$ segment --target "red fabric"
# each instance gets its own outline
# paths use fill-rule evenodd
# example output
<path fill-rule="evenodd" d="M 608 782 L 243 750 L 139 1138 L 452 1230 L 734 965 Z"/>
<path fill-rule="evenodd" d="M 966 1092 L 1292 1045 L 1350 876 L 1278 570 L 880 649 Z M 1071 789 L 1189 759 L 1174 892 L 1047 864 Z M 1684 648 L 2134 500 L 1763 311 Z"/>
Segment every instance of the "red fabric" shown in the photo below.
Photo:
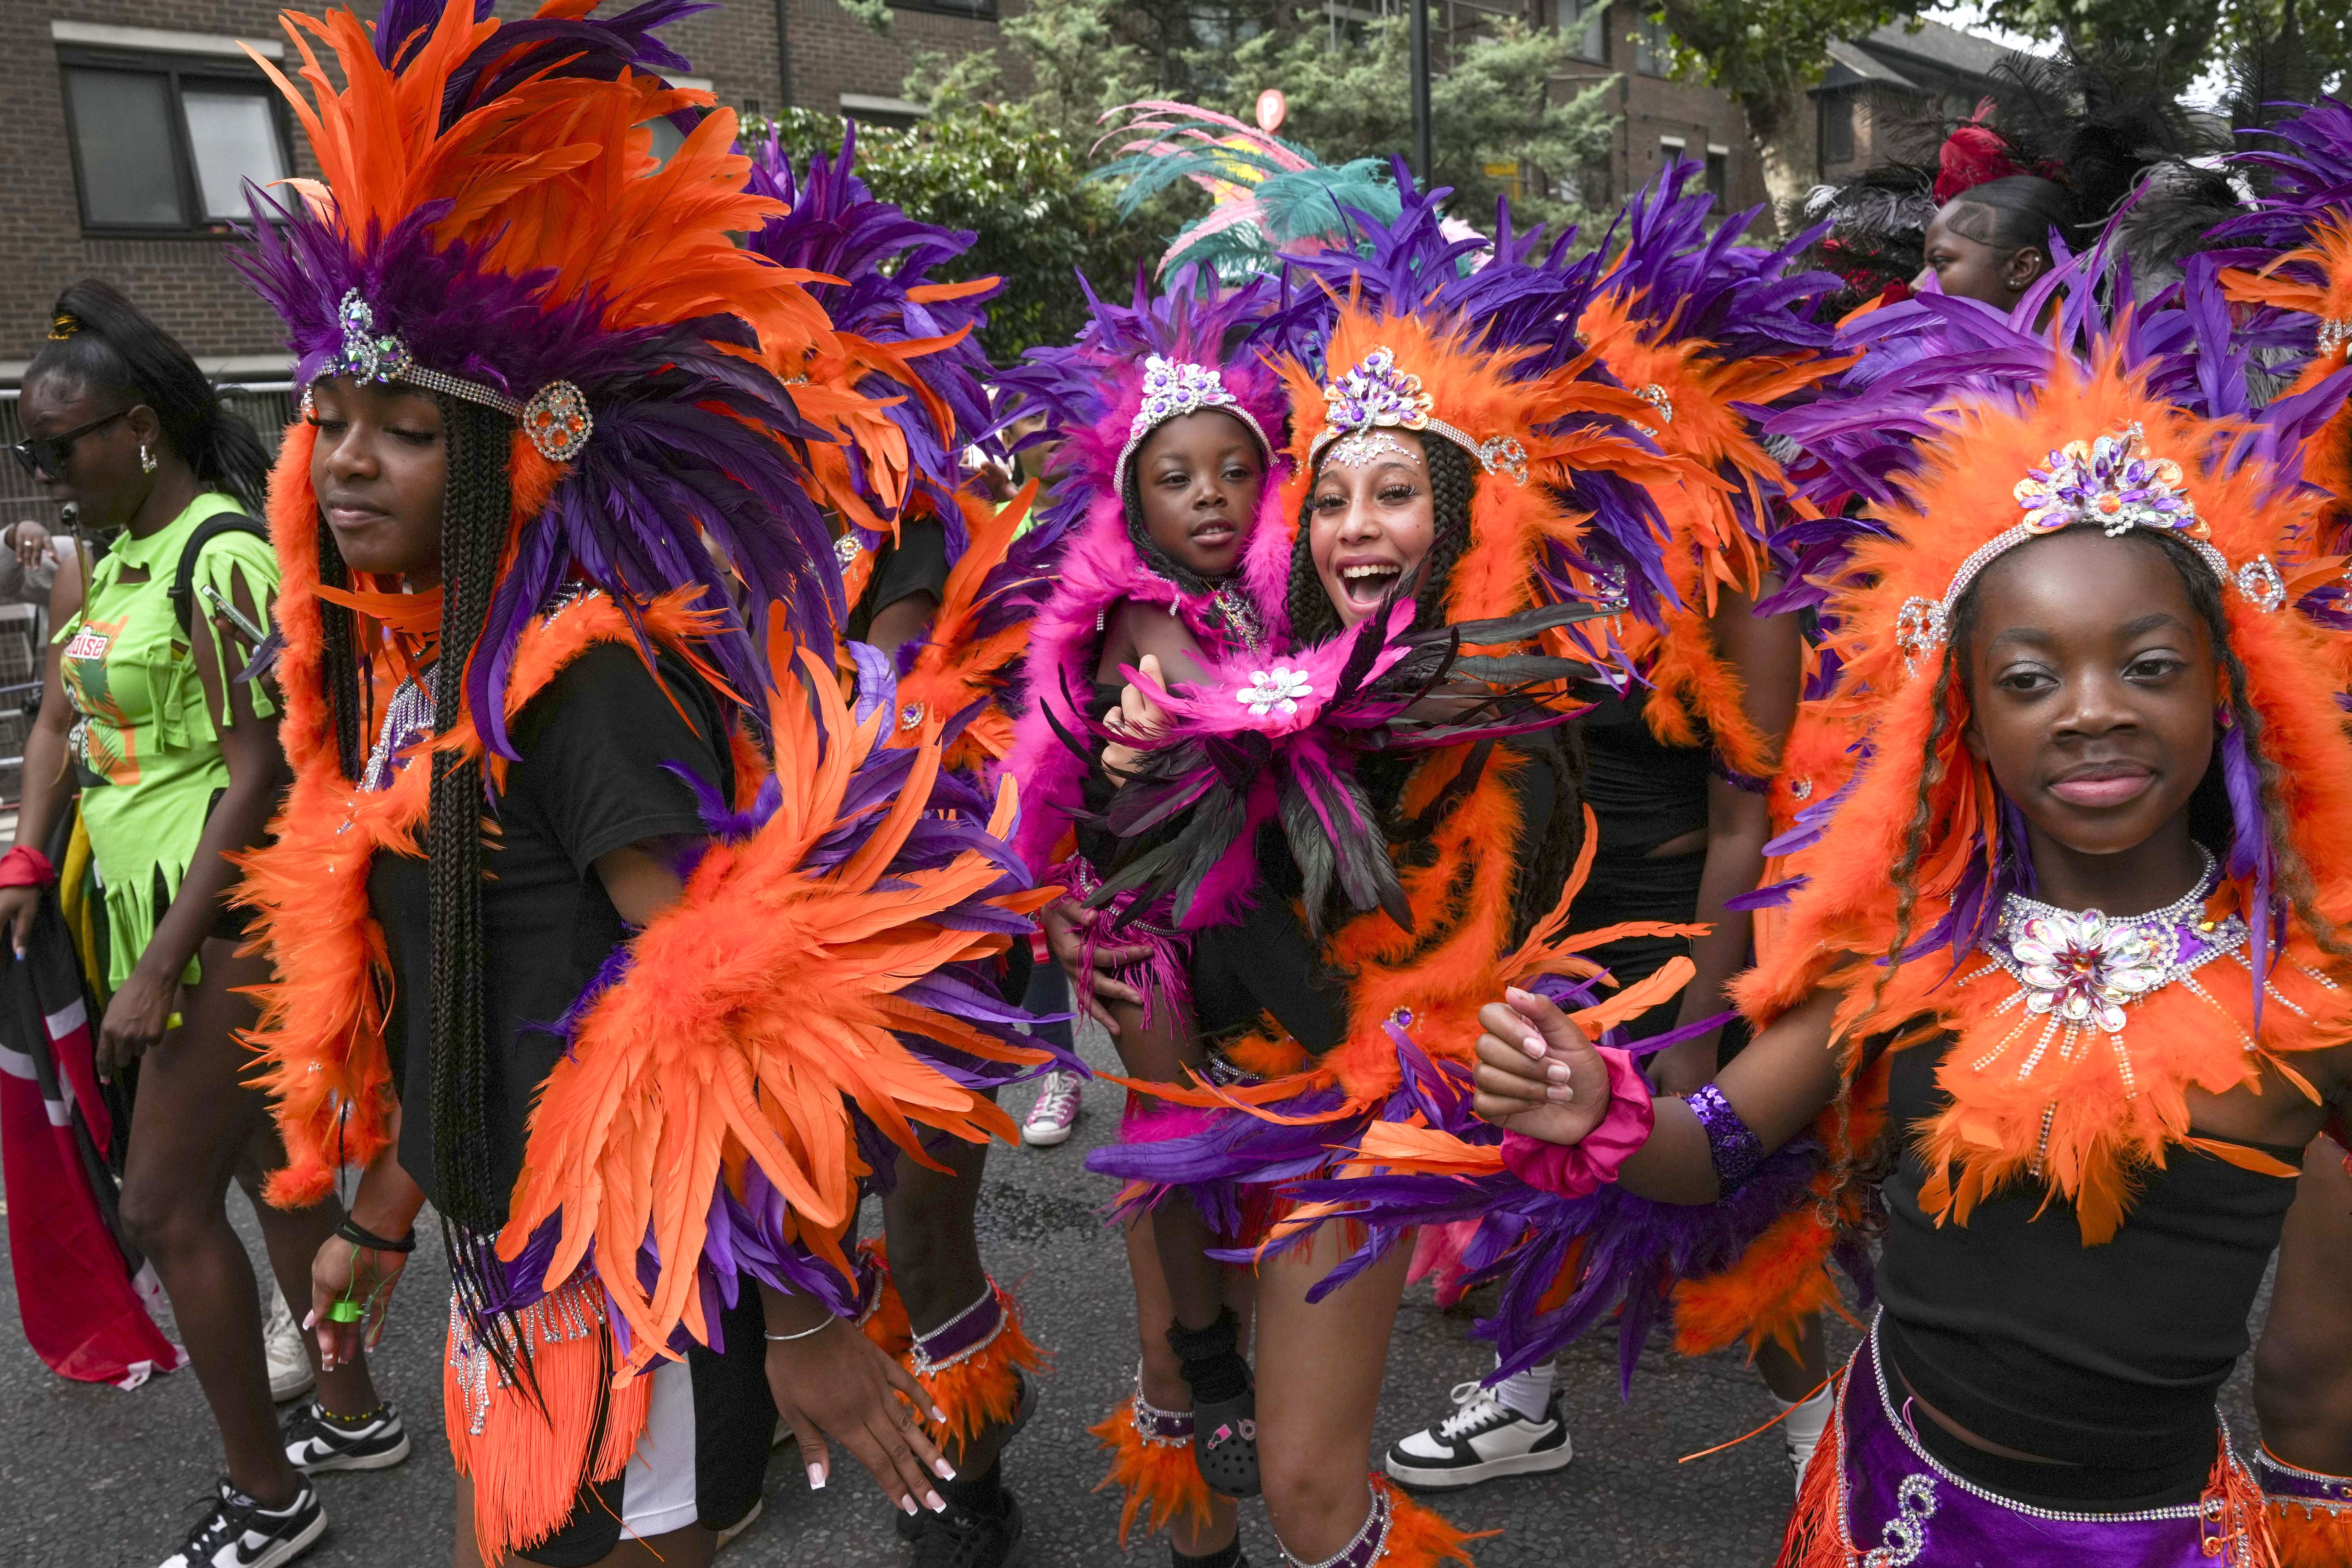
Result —
<path fill-rule="evenodd" d="M 57 879 L 54 868 L 47 856 L 28 847 L 17 846 L 0 858 L 0 888 L 27 886 L 44 888 L 54 886 Z"/>
<path fill-rule="evenodd" d="M 1505 1131 L 1501 1155 L 1507 1167 L 1530 1185 L 1570 1198 L 1586 1196 L 1614 1178 L 1623 1164 L 1647 1140 L 1654 1125 L 1654 1114 L 1650 1090 L 1628 1051 L 1603 1047 L 1598 1052 L 1608 1068 L 1612 1100 L 1607 1112 L 1582 1142 L 1571 1146 L 1553 1144 L 1514 1131 Z"/>
<path fill-rule="evenodd" d="M 22 962 L 0 949 L 0 1171 L 5 1171 L 8 1238 L 20 1316 L 28 1342 L 53 1372 L 74 1380 L 134 1386 L 152 1372 L 169 1372 L 183 1364 L 184 1354 L 156 1329 L 142 1296 L 157 1289 L 142 1265 L 135 1268 L 111 1229 L 112 1181 L 102 1157 L 113 1132 L 95 1077 L 92 1032 L 66 930 L 53 898 L 45 898 Z"/>

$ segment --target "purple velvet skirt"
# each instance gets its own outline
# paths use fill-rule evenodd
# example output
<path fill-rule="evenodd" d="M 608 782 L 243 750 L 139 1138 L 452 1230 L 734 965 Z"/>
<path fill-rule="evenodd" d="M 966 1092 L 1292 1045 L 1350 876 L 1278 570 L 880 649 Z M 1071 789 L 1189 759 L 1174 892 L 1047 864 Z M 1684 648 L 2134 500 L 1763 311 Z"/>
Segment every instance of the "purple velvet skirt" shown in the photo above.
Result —
<path fill-rule="evenodd" d="M 1836 1418 L 1807 1477 L 1780 1568 L 1909 1568 L 1912 1564 L 2001 1568 L 2254 1568 L 2269 1562 L 2258 1489 L 2231 1448 L 2225 1422 L 2220 1426 L 2220 1458 L 2213 1482 L 2200 1503 L 2123 1513 L 2063 1512 L 2011 1501 L 1949 1471 L 1920 1445 L 1891 1394 L 1874 1329 L 1843 1373 Z"/>

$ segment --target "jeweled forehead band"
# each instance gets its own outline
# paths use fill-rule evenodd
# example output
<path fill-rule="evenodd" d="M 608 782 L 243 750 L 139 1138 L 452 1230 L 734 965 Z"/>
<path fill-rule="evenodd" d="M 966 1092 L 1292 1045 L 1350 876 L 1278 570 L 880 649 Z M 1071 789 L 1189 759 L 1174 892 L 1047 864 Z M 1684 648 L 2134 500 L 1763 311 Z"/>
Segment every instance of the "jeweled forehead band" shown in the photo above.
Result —
<path fill-rule="evenodd" d="M 1325 385 L 1328 427 L 1310 443 L 1310 466 L 1320 461 L 1325 449 L 1336 441 L 1349 440 L 1351 452 L 1363 450 L 1351 444 L 1375 427 L 1438 434 L 1476 457 L 1487 473 L 1507 473 L 1516 483 L 1526 484 L 1529 468 L 1524 446 L 1514 437 L 1500 437 L 1482 441 L 1449 423 L 1433 417 L 1433 396 L 1423 389 L 1420 377 L 1397 366 L 1394 352 L 1384 345 L 1370 349 L 1346 373 Z"/>
<path fill-rule="evenodd" d="M 541 387 L 527 401 L 520 402 L 494 387 L 419 365 L 397 333 L 377 333 L 374 311 L 356 288 L 343 296 L 337 310 L 342 342 L 321 374 L 346 376 L 363 384 L 384 385 L 397 381 L 425 391 L 484 405 L 515 419 L 542 456 L 554 462 L 570 462 L 584 448 L 593 431 L 593 420 L 580 387 L 562 379 Z M 301 402 L 304 418 L 315 411 L 311 388 L 305 385 Z"/>
<path fill-rule="evenodd" d="M 2254 608 L 2268 614 L 2282 608 L 2286 597 L 2284 577 L 2265 553 L 2233 570 L 2210 539 L 2210 526 L 2197 515 L 2179 463 L 2146 453 L 2143 427 L 2136 424 L 2087 443 L 2078 439 L 2050 454 L 2047 467 L 2031 471 L 2011 492 L 2026 514 L 2021 521 L 1982 543 L 1961 562 L 1941 600 L 1912 595 L 1898 609 L 1895 637 L 1908 673 L 1914 672 L 1917 658 L 1947 642 L 1951 616 L 1968 588 L 1996 559 L 2023 542 L 2077 524 L 2096 523 L 2112 539 L 2137 528 L 2162 530 L 2179 540 L 2211 571 L 2219 584 L 2233 584 Z"/>
<path fill-rule="evenodd" d="M 1262 461 L 1272 462 L 1273 447 L 1265 429 L 1223 384 L 1217 367 L 1153 354 L 1146 358 L 1142 403 L 1130 423 L 1129 431 L 1115 463 L 1114 482 L 1123 495 L 1129 464 L 1151 432 L 1170 420 L 1204 409 L 1217 409 L 1241 421 L 1249 430 L 1259 447 Z"/>

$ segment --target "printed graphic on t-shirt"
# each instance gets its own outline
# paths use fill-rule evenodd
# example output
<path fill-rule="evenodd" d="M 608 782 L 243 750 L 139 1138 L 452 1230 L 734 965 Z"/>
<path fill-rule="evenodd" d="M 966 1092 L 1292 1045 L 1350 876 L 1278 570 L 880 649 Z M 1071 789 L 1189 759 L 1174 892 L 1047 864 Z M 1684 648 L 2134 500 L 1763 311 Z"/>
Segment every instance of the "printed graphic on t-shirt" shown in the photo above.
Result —
<path fill-rule="evenodd" d="M 128 622 L 128 615 L 112 622 L 86 621 L 68 645 L 60 661 L 71 705 L 89 721 L 73 727 L 79 740 L 80 763 L 91 773 L 116 785 L 136 784 L 141 775 L 131 723 L 114 693 L 105 656 Z"/>

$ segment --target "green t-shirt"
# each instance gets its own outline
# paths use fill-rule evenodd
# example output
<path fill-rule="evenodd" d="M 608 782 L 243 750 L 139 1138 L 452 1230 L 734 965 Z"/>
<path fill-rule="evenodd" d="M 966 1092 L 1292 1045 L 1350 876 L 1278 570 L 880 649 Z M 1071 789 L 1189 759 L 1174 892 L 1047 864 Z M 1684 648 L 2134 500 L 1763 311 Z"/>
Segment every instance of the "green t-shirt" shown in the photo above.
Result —
<path fill-rule="evenodd" d="M 142 540 L 122 534 L 95 567 L 83 610 L 58 631 L 65 690 L 77 716 L 68 749 L 82 784 L 80 807 L 107 911 L 110 991 L 128 977 L 191 864 L 215 795 L 230 782 L 190 646 L 183 637 L 168 595 L 185 544 L 204 520 L 241 508 L 226 494 L 206 491 L 164 529 Z M 267 540 L 232 531 L 209 540 L 195 565 L 194 579 L 235 604 L 240 582 L 250 604 L 265 609 L 278 585 L 278 563 Z M 224 644 L 198 595 L 191 618 L 194 634 L 208 637 L 226 677 L 243 666 L 235 649 Z M 254 713 L 266 717 L 275 710 L 258 682 L 248 687 Z M 144 580 L 122 581 L 126 571 L 145 570 Z M 197 978 L 193 959 L 184 980 Z"/>

